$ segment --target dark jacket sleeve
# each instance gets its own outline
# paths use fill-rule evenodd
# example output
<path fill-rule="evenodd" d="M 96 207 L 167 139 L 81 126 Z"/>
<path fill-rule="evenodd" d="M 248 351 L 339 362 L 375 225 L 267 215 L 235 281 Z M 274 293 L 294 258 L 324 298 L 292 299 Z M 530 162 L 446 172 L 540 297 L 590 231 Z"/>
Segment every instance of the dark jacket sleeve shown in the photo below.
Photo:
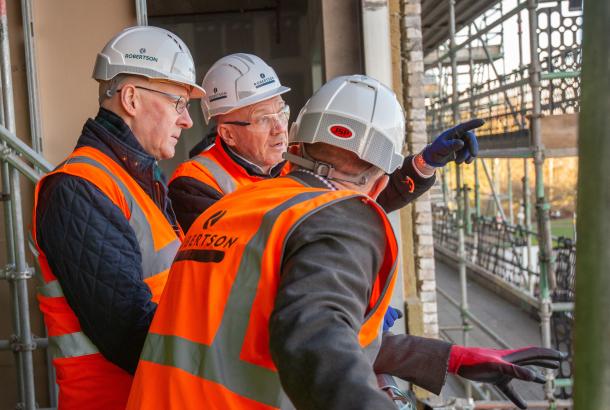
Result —
<path fill-rule="evenodd" d="M 383 338 L 381 348 L 374 364 L 376 374 L 389 374 L 410 382 L 436 394 L 439 394 L 445 381 L 451 344 L 441 340 L 407 335 L 395 335 L 390 332 L 385 332 Z"/>
<path fill-rule="evenodd" d="M 178 221 L 185 234 L 197 217 L 206 210 L 223 196 L 220 192 L 208 185 L 190 177 L 180 177 L 173 180 L 169 185 L 169 196 L 172 202 L 172 205 Z"/>
<path fill-rule="evenodd" d="M 403 166 L 390 175 L 390 179 L 387 187 L 383 190 L 376 201 L 383 207 L 386 212 L 391 212 L 400 209 L 416 199 L 428 190 L 434 183 L 437 176 L 434 175 L 428 178 L 421 177 L 414 168 L 412 162 L 413 156 L 407 156 L 403 162 Z"/>
<path fill-rule="evenodd" d="M 47 257 L 49 265 L 61 285 L 68 303 L 78 318 L 83 331 L 107 359 L 129 372 L 134 373 L 144 340 L 157 305 L 151 301 L 151 292 L 143 280 L 140 251 L 135 234 L 120 209 L 94 186 L 81 178 L 62 174 L 48 177 L 42 188 L 37 213 L 37 237 L 39 245 Z"/>
<path fill-rule="evenodd" d="M 270 345 L 273 360 L 277 367 L 283 388 L 294 405 L 300 409 L 395 409 L 394 405 L 377 386 L 372 364 L 359 346 L 358 333 L 365 314 L 374 278 L 383 256 L 384 234 L 380 219 L 375 211 L 358 200 L 351 199 L 328 207 L 309 217 L 287 239 L 281 271 L 281 279 L 274 309 L 270 319 Z"/>

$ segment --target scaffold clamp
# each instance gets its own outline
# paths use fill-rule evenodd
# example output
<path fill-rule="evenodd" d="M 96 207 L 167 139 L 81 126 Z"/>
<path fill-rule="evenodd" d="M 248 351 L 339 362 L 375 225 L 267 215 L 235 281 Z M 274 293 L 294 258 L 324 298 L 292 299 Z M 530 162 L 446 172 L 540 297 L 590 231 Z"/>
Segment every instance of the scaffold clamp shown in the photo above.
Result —
<path fill-rule="evenodd" d="M 13 352 L 19 352 L 34 351 L 37 347 L 36 343 L 32 340 L 32 343 L 22 343 L 20 339 L 17 335 L 11 335 L 10 340 L 11 348 Z"/>
<path fill-rule="evenodd" d="M 29 279 L 34 275 L 34 270 L 31 266 L 26 266 L 25 271 L 19 272 L 15 269 L 15 265 L 10 264 L 5 266 L 5 268 L 1 271 L 0 278 L 8 280 L 12 280 Z"/>

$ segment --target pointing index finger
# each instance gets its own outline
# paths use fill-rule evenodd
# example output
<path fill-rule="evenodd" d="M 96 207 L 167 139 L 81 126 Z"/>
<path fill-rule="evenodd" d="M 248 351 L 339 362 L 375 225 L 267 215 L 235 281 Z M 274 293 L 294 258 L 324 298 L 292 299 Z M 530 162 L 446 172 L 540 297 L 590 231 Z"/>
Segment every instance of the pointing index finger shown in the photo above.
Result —
<path fill-rule="evenodd" d="M 454 127 L 454 130 L 458 138 L 462 136 L 465 132 L 478 128 L 485 124 L 485 121 L 477 118 L 461 123 Z"/>

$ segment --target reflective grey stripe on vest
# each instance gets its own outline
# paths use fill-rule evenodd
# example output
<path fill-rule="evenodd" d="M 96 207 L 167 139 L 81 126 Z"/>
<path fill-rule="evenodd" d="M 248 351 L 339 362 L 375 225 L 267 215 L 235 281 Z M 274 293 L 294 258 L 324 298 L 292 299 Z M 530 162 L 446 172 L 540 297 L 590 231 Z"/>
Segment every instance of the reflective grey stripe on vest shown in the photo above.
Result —
<path fill-rule="evenodd" d="M 82 163 L 94 166 L 110 176 L 118 186 L 123 194 L 130 210 L 131 216 L 129 220 L 129 224 L 134 231 L 138 242 L 141 254 L 141 263 L 144 279 L 148 278 L 170 268 L 173 259 L 179 248 L 181 243 L 177 238 L 158 251 L 155 251 L 152 229 L 143 211 L 138 205 L 137 201 L 133 198 L 129 190 L 121 180 L 111 172 L 102 164 L 88 157 L 77 156 L 70 159 L 68 163 Z"/>
<path fill-rule="evenodd" d="M 197 162 L 201 165 L 208 169 L 213 176 L 216 182 L 222 191 L 224 195 L 234 192 L 236 189 L 236 185 L 233 179 L 226 170 L 221 167 L 215 162 L 209 158 L 199 155 L 192 159 Z"/>
<path fill-rule="evenodd" d="M 37 287 L 37 292 L 43 296 L 52 298 L 55 297 L 62 297 L 64 296 L 62 288 L 57 280 L 52 280 L 42 285 Z M 45 281 L 40 278 L 43 283 Z"/>
<path fill-rule="evenodd" d="M 53 358 L 66 358 L 82 356 L 94 354 L 100 351 L 82 331 L 56 336 L 48 336 L 49 344 L 49 349 Z"/>
<path fill-rule="evenodd" d="M 99 353 L 98 349 L 82 331 L 56 336 L 49 336 L 49 351 L 53 358 L 64 358 L 75 357 Z M 52 298 L 57 297 L 64 297 L 64 293 L 58 280 L 52 280 L 36 288 L 38 293 L 43 296 Z M 44 280 L 38 275 L 37 275 L 42 283 Z"/>
<path fill-rule="evenodd" d="M 319 191 L 302 193 L 289 199 L 266 213 L 257 232 L 250 240 L 244 249 L 238 270 L 226 306 L 232 307 L 224 312 L 222 322 L 211 346 L 197 343 L 175 336 L 168 336 L 151 333 L 147 336 L 140 359 L 178 368 L 201 378 L 217 382 L 237 394 L 274 407 L 278 407 L 282 396 L 282 392 L 277 373 L 266 368 L 239 360 L 241 350 L 244 342 L 260 276 L 261 259 L 274 225 L 279 215 L 291 207 L 316 197 L 329 191 Z M 347 196 L 326 203 L 303 215 L 300 220 L 306 218 L 309 214 L 333 203 L 351 197 Z M 293 224 L 292 229 L 297 226 L 298 222 Z"/>

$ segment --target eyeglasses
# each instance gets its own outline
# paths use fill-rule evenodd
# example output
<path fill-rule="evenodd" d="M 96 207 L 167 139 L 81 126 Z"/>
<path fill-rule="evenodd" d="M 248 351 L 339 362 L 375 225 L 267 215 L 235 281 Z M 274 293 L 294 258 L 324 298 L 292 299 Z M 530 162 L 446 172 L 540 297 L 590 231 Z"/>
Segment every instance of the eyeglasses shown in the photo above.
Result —
<path fill-rule="evenodd" d="M 230 124 L 240 126 L 252 126 L 253 129 L 257 131 L 261 131 L 265 132 L 271 130 L 276 123 L 283 127 L 287 127 L 290 114 L 290 109 L 288 105 L 285 105 L 278 113 L 260 114 L 252 116 L 249 122 L 241 121 L 228 121 L 223 124 Z"/>
<path fill-rule="evenodd" d="M 135 88 L 157 93 L 161 94 L 169 98 L 175 102 L 175 109 L 178 114 L 182 114 L 190 105 L 190 101 L 188 101 L 185 97 L 157 90 L 141 86 L 134 86 Z M 122 91 L 122 89 L 118 89 L 117 92 Z"/>

